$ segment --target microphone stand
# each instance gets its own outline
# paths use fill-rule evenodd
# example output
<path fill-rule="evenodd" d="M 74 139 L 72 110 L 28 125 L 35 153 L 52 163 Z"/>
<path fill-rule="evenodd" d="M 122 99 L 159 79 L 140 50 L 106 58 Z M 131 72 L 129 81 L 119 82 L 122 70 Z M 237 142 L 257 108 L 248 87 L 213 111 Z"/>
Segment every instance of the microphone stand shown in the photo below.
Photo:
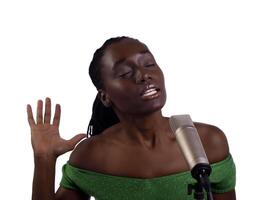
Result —
<path fill-rule="evenodd" d="M 192 171 L 191 169 L 191 174 L 193 178 L 197 180 L 197 183 L 193 184 L 188 184 L 188 195 L 191 195 L 194 190 L 194 199 L 199 200 L 204 200 L 205 192 L 206 191 L 208 200 L 213 200 L 209 178 L 209 176 L 211 173 L 211 168 L 209 164 L 204 163 L 200 163 L 193 167 Z"/>

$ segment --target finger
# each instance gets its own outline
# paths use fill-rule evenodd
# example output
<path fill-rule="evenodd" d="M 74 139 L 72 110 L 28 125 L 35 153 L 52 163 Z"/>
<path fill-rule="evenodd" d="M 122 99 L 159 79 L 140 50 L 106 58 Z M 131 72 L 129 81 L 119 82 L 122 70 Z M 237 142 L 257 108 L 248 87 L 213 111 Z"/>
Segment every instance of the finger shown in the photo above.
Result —
<path fill-rule="evenodd" d="M 38 100 L 37 107 L 37 118 L 36 116 L 37 120 L 37 124 L 39 124 L 43 123 L 43 104 L 42 100 Z"/>
<path fill-rule="evenodd" d="M 50 98 L 46 98 L 45 105 L 45 112 L 44 119 L 44 123 L 50 124 L 51 116 L 51 99 Z"/>
<path fill-rule="evenodd" d="M 68 142 L 68 151 L 75 149 L 74 148 L 77 144 L 79 142 L 88 135 L 84 134 L 79 134 L 75 136 L 69 140 L 67 140 Z"/>
<path fill-rule="evenodd" d="M 59 104 L 56 104 L 54 117 L 53 121 L 53 125 L 59 126 L 60 121 L 61 109 Z"/>
<path fill-rule="evenodd" d="M 33 117 L 32 110 L 31 106 L 28 104 L 27 106 L 27 110 L 28 122 L 30 126 L 36 125 L 35 124 L 35 122 Z"/>

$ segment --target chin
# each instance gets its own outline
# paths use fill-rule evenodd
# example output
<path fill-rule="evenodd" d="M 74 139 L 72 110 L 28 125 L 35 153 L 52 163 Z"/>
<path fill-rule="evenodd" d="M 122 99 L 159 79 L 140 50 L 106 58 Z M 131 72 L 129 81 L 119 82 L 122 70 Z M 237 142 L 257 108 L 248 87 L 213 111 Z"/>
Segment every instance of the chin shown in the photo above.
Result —
<path fill-rule="evenodd" d="M 161 111 L 161 110 L 164 106 L 165 105 L 165 101 L 163 102 L 159 102 L 152 105 L 149 105 L 148 107 L 148 105 L 144 107 L 138 107 L 141 108 L 135 111 L 138 111 L 134 114 L 143 115 L 147 115 L 155 113 Z"/>

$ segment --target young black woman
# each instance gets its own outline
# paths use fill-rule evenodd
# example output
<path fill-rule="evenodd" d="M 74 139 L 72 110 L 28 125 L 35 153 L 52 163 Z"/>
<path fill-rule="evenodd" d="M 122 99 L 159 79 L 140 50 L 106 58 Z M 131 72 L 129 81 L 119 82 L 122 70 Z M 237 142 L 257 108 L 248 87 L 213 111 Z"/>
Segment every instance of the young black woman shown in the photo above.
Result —
<path fill-rule="evenodd" d="M 60 106 L 56 104 L 54 120 L 51 124 L 51 100 L 47 98 L 45 104 L 45 112 L 43 115 L 43 104 L 41 100 L 38 101 L 36 123 L 33 117 L 31 106 L 27 105 L 28 119 L 31 129 L 35 166 L 32 199 L 84 200 L 93 195 L 97 200 L 154 199 L 174 200 L 179 199 L 194 199 L 187 195 L 187 183 L 193 183 L 188 167 L 169 125 L 169 118 L 163 116 L 161 110 L 166 101 L 166 94 L 163 73 L 146 45 L 135 39 L 124 37 L 108 39 L 101 48 L 97 50 L 91 63 L 89 71 L 92 80 L 98 91 L 93 110 L 93 114 L 90 124 L 90 137 L 81 142 L 74 148 L 76 144 L 84 138 L 86 134 L 79 134 L 68 141 L 61 138 L 58 131 L 60 116 Z M 227 140 L 223 132 L 215 126 L 202 123 L 194 123 L 197 129 L 213 171 L 210 178 L 213 194 L 215 200 L 235 200 L 235 166 L 229 151 Z M 55 168 L 57 156 L 74 149 L 67 164 L 63 168 L 63 177 L 59 188 L 55 194 L 54 190 Z"/>

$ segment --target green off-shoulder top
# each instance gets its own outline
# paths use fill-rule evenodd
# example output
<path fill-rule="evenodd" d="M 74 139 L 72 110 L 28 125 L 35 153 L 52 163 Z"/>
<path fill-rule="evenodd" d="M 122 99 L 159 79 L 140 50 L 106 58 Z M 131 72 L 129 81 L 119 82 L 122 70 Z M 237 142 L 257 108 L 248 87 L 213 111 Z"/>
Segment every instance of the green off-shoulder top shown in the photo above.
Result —
<path fill-rule="evenodd" d="M 110 175 L 87 170 L 74 167 L 67 163 L 63 166 L 63 176 L 59 186 L 69 189 L 78 190 L 93 197 L 97 200 L 194 200 L 193 195 L 187 195 L 187 187 L 188 185 L 196 182 L 191 176 L 190 171 L 158 177 L 146 179 L 144 178 L 138 178 L 119 176 Z M 210 180 L 213 193 L 224 193 L 232 190 L 235 188 L 236 176 L 235 164 L 234 163 L 231 154 L 227 158 L 219 162 L 211 164 L 212 169 L 212 173 L 210 176 Z"/>

